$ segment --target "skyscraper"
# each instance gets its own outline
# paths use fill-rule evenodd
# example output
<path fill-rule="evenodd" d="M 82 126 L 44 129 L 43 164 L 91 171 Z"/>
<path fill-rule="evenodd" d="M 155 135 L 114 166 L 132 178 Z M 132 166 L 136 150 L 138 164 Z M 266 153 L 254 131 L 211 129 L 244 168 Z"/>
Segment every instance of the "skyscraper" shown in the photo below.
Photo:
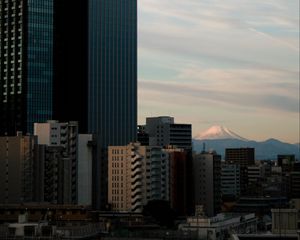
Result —
<path fill-rule="evenodd" d="M 53 119 L 58 120 L 61 122 L 77 121 L 80 133 L 87 133 L 87 117 L 88 101 L 87 97 L 88 91 L 88 75 L 87 71 L 88 67 L 87 55 L 88 43 L 88 24 L 87 20 L 88 2 L 87 0 L 54 0 L 54 45 L 53 49 L 54 54 L 53 59 L 54 67 L 53 96 Z"/>
<path fill-rule="evenodd" d="M 88 21 L 89 33 L 88 46 L 88 132 L 97 135 L 98 151 L 99 155 L 93 167 L 93 184 L 93 203 L 96 208 L 104 208 L 107 201 L 107 188 L 108 184 L 107 179 L 108 168 L 107 161 L 107 146 L 119 146 L 126 145 L 136 140 L 137 124 L 137 0 L 89 0 L 88 13 L 89 18 Z"/>
<path fill-rule="evenodd" d="M 102 147 L 106 147 L 110 145 L 126 145 L 136 139 L 137 123 L 137 0 L 89 0 L 89 39 L 88 62 L 88 77 L 89 81 L 88 92 L 88 129 L 90 133 L 97 134 L 99 143 Z"/>
<path fill-rule="evenodd" d="M 33 132 L 33 122 L 41 122 L 52 118 L 53 59 L 53 0 L 43 0 L 39 1 L 29 0 L 10 1 L 4 0 L 0 0 L 0 102 L 0 135 L 15 135 L 16 131 Z"/>

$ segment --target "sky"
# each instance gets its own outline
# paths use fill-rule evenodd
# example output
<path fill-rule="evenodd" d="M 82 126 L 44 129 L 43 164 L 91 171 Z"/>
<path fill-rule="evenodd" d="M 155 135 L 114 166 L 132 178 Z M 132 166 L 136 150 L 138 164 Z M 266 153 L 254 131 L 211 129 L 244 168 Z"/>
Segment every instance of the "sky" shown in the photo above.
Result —
<path fill-rule="evenodd" d="M 138 0 L 139 9 L 138 18 L 138 89 L 139 98 L 138 119 L 140 124 L 144 124 L 147 116 L 174 116 L 177 123 L 192 123 L 194 136 L 214 125 L 220 125 L 225 126 L 240 135 L 248 139 L 262 141 L 271 138 L 279 139 L 285 142 L 294 143 L 300 142 L 299 134 L 299 0 L 161 0 Z"/>

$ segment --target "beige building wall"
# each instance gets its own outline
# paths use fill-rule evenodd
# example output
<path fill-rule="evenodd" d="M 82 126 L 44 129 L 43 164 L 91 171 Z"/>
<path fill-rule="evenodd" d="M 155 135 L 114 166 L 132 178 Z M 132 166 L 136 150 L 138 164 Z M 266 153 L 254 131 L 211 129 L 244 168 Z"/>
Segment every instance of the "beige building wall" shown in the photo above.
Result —
<path fill-rule="evenodd" d="M 33 190 L 34 182 L 34 149 L 36 141 L 36 138 L 32 136 L 22 136 L 22 133 L 17 136 L 9 137 L 0 137 L 0 203 L 5 204 L 9 203 L 14 204 L 25 202 L 33 201 L 34 193 L 34 188 Z"/>
<path fill-rule="evenodd" d="M 272 214 L 272 233 L 275 234 L 296 234 L 298 230 L 298 210 L 296 209 L 273 209 L 271 210 Z"/>
<path fill-rule="evenodd" d="M 140 143 L 131 143 L 126 146 L 110 146 L 108 149 L 108 201 L 111 205 L 112 211 L 124 211 L 141 212 L 144 205 L 146 205 L 150 200 L 159 199 L 169 200 L 169 191 L 168 158 L 166 154 L 162 151 L 161 147 L 157 147 L 141 146 Z"/>
<path fill-rule="evenodd" d="M 131 197 L 132 193 L 131 188 L 131 164 L 132 156 L 134 153 L 134 145 L 130 145 L 126 146 L 110 146 L 108 152 L 108 201 L 111 205 L 112 210 L 117 211 L 131 211 L 132 205 Z"/>

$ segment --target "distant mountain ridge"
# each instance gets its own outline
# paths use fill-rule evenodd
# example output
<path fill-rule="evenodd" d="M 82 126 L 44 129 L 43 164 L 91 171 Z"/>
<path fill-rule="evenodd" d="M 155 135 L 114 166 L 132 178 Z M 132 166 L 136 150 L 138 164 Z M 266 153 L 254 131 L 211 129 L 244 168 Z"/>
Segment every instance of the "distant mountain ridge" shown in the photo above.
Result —
<path fill-rule="evenodd" d="M 276 139 L 269 139 L 265 141 L 260 142 L 256 141 L 248 140 L 242 137 L 230 130 L 225 127 L 219 126 L 214 126 L 194 137 L 193 142 L 194 151 L 199 152 L 203 151 L 203 144 L 205 143 L 206 150 L 212 149 L 221 154 L 224 159 L 225 157 L 225 149 L 228 148 L 247 148 L 245 147 L 255 148 L 255 158 L 258 160 L 264 160 L 269 159 L 273 160 L 277 159 L 277 155 L 282 154 L 294 154 L 298 160 L 300 157 L 300 146 L 296 144 L 291 144 L 282 142 Z"/>

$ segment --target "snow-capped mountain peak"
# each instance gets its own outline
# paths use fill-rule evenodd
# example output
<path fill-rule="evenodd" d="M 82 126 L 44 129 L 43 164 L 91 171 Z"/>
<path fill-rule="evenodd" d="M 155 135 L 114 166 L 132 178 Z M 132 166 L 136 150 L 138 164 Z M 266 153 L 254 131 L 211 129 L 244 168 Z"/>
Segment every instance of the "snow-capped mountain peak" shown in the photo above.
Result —
<path fill-rule="evenodd" d="M 204 140 L 223 139 L 236 139 L 244 141 L 248 141 L 248 140 L 238 135 L 227 128 L 223 126 L 219 126 L 217 125 L 211 127 L 205 131 L 195 136 L 195 139 L 200 140 Z"/>

